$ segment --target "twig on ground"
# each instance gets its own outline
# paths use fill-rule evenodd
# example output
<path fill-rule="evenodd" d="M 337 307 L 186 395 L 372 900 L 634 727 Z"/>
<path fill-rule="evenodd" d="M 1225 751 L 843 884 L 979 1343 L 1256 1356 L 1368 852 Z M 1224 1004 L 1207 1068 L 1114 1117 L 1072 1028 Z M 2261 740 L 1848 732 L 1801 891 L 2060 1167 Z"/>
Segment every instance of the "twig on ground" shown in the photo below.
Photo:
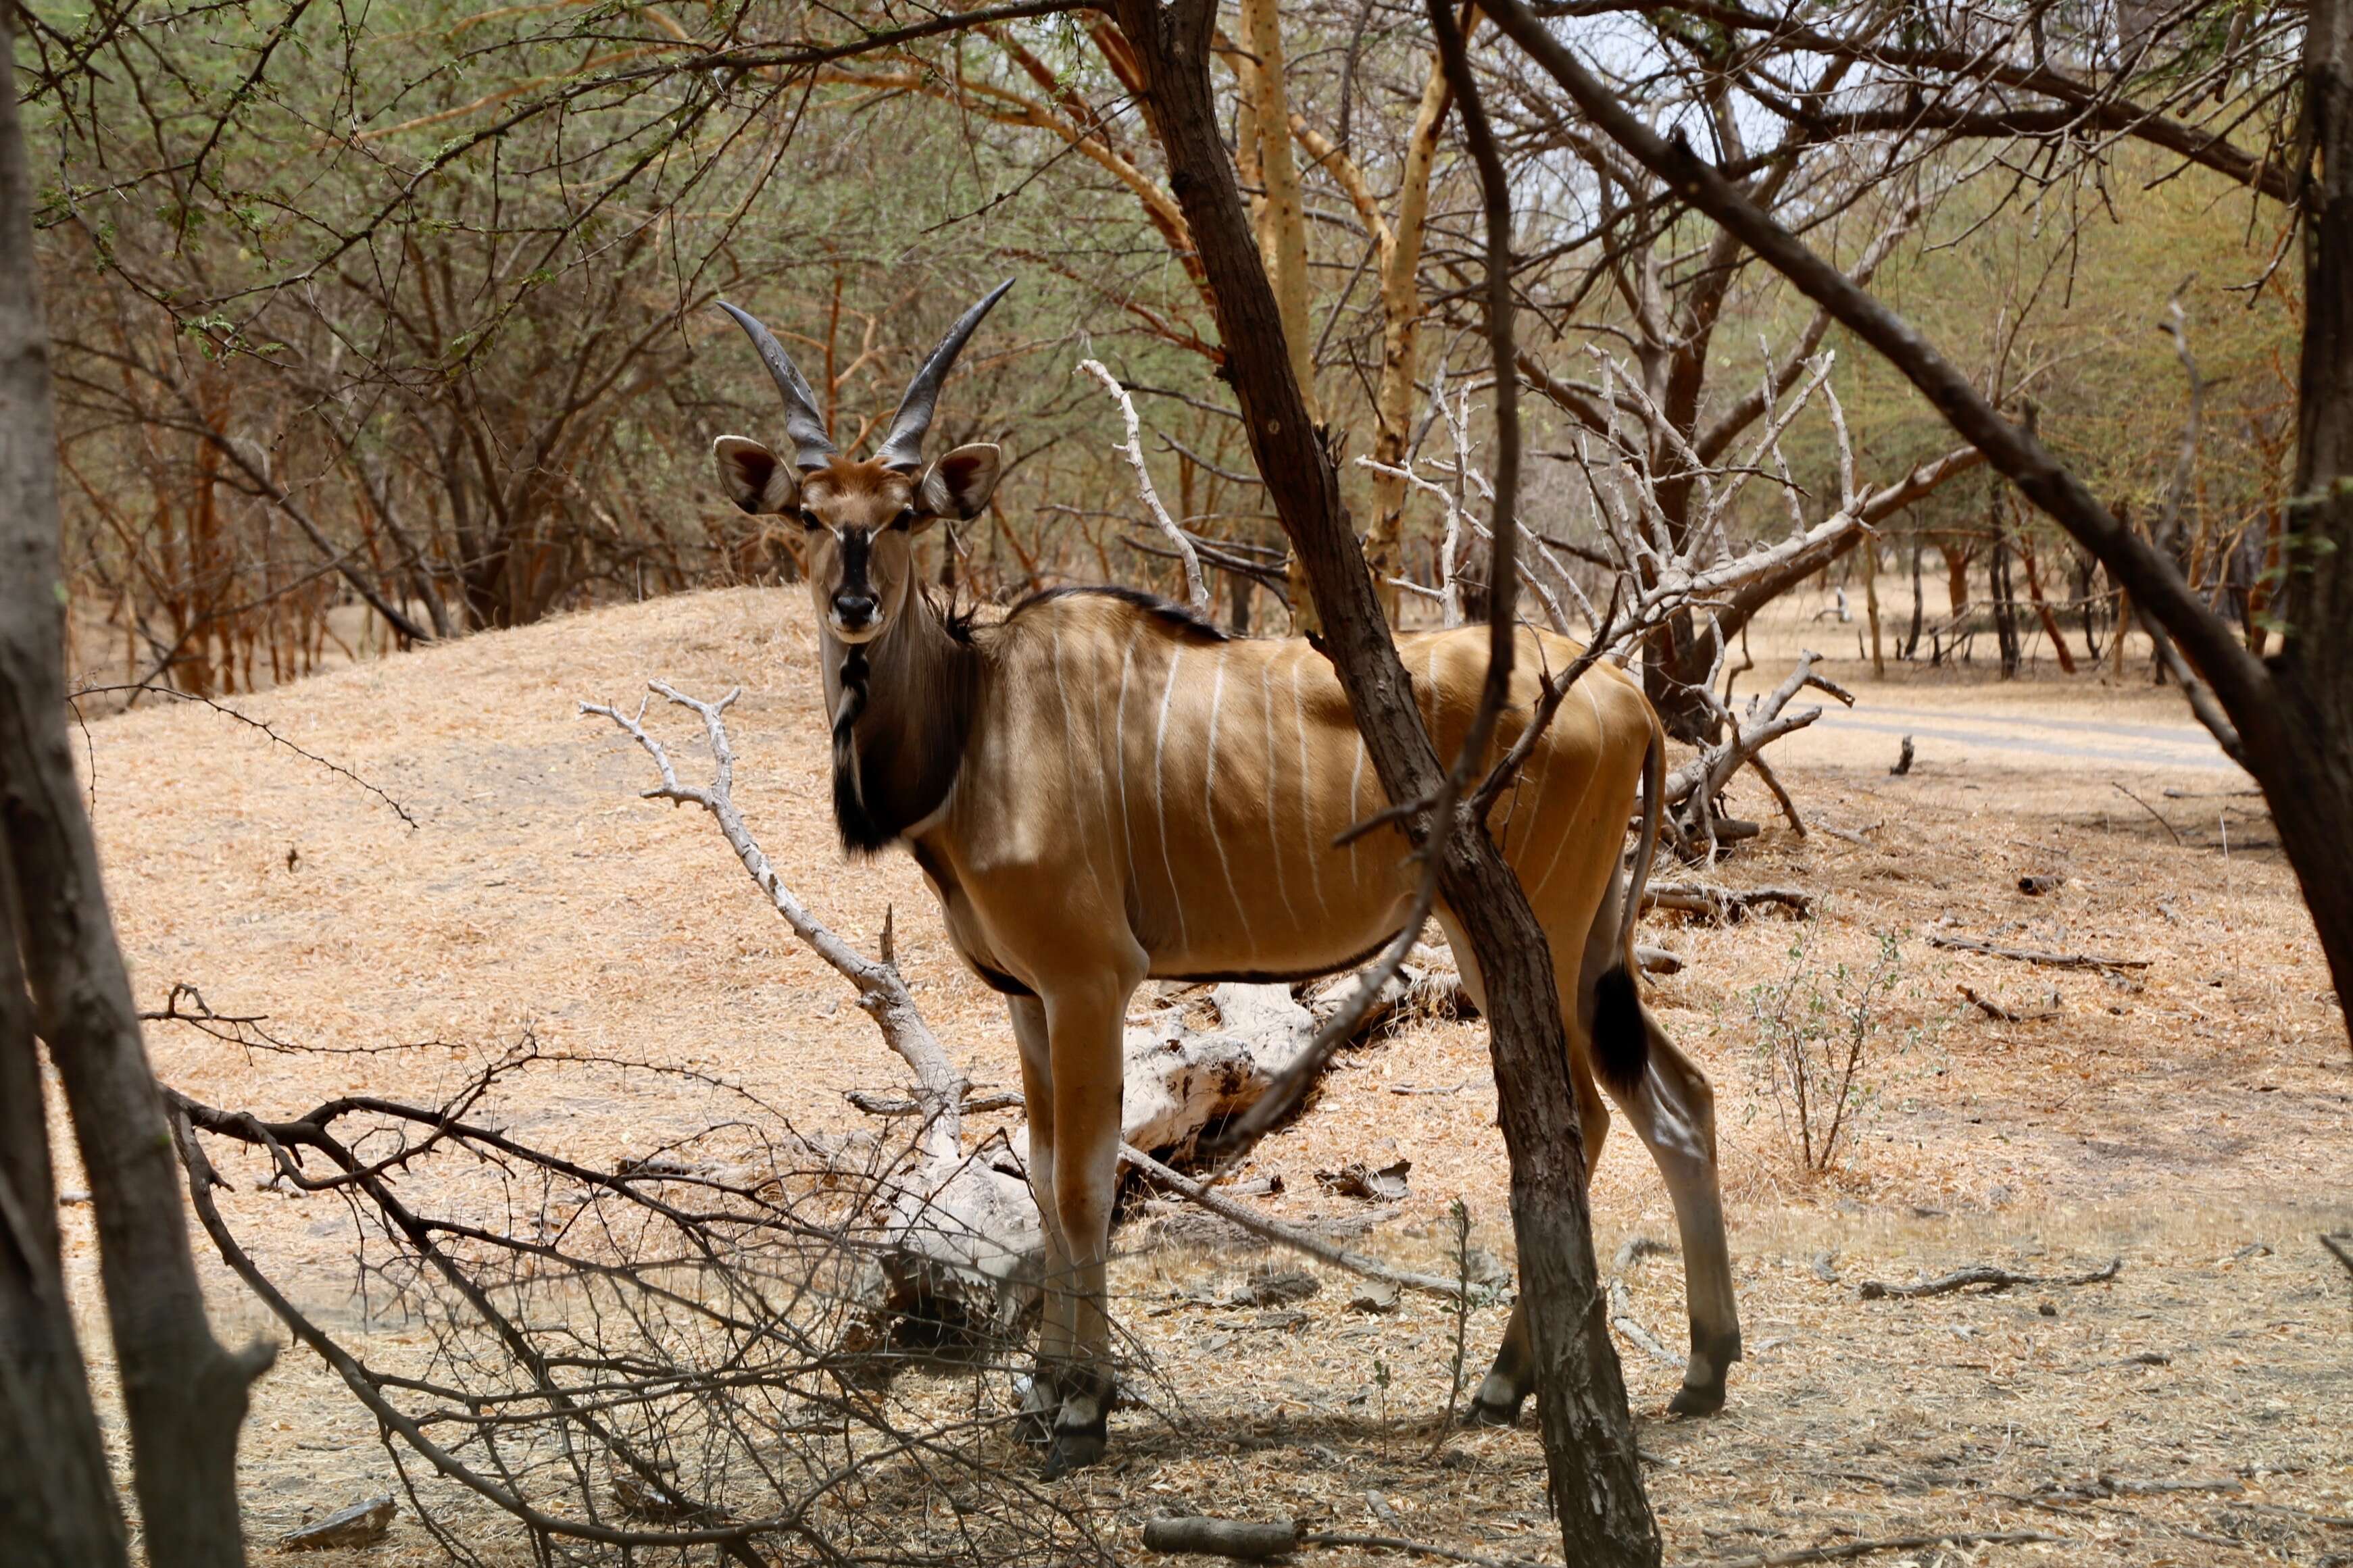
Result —
<path fill-rule="evenodd" d="M 1608 1296 L 1611 1326 L 1631 1342 L 1660 1363 L 1679 1368 L 1685 1365 L 1685 1359 L 1667 1349 L 1633 1316 L 1630 1296 L 1621 1279 L 1613 1279 L 1609 1286 Z"/>
<path fill-rule="evenodd" d="M 1501 1558 L 1401 1537 L 1332 1531 L 1302 1532 L 1298 1540 L 1302 1546 L 1326 1546 L 1396 1552 L 1472 1564 L 1476 1568 L 1558 1568 L 1556 1564 L 1519 1558 Z"/>
<path fill-rule="evenodd" d="M 2148 803 L 2119 782 L 2112 781 L 2112 787 L 2137 805 L 2164 828 L 2177 846 L 2182 845 L 2184 841 L 2179 830 Z"/>
<path fill-rule="evenodd" d="M 869 1115 L 883 1118 L 897 1118 L 924 1113 L 925 1106 L 914 1098 L 880 1094 L 870 1090 L 855 1089 L 844 1091 L 844 1098 L 858 1110 Z M 960 1108 L 966 1113 L 1023 1109 L 1026 1097 L 1018 1090 L 999 1090 L 984 1093 L 967 1093 Z"/>
<path fill-rule="evenodd" d="M 1956 986 L 1958 994 L 1989 1017 L 1997 1021 L 2013 1023 L 2038 1022 L 2059 1016 L 2062 1011 L 2055 1007 L 2031 1014 L 2019 1013 L 1998 1002 L 1979 994 L 1975 989 L 1966 984 Z"/>
<path fill-rule="evenodd" d="M 1778 887 L 1737 889 L 1683 883 L 1651 884 L 1643 890 L 1643 907 L 1666 909 L 1700 915 L 1717 924 L 1734 923 L 1765 905 L 1777 904 L 1802 918 L 1810 913 L 1812 895 L 1801 889 Z"/>
<path fill-rule="evenodd" d="M 1992 1531 L 1911 1536 L 1851 1542 L 1766 1554 L 1710 1560 L 1691 1568 L 1791 1568 L 1795 1565 L 1850 1560 L 1884 1552 L 1942 1547 L 1963 1547 L 1985 1544 L 2063 1543 L 2068 1538 L 2040 1531 Z"/>
<path fill-rule="evenodd" d="M 684 696 L 664 682 L 655 681 L 648 689 L 702 718 L 713 762 L 712 782 L 705 788 L 681 784 L 665 747 L 644 729 L 645 701 L 633 717 L 609 706 L 581 701 L 579 712 L 605 717 L 629 736 L 654 762 L 661 783 L 641 793 L 645 797 L 698 805 L 712 815 L 744 868 L 803 943 L 859 990 L 859 1007 L 873 1018 L 888 1045 L 915 1073 L 917 1097 L 927 1119 L 923 1142 L 930 1157 L 954 1163 L 961 1152 L 961 1115 L 969 1083 L 953 1066 L 917 1007 L 894 963 L 870 960 L 811 915 L 782 880 L 750 831 L 731 795 L 734 756 L 723 715 L 740 694 L 740 687 L 712 703 Z"/>
<path fill-rule="evenodd" d="M 1352 1273 L 1449 1299 L 1456 1299 L 1464 1288 L 1440 1277 L 1397 1269 L 1312 1233 L 1271 1219 L 1215 1192 L 1132 1146 L 1122 1143 L 1119 1157 L 1145 1175 L 1212 1214 L 1267 1241 L 1299 1251 Z"/>
<path fill-rule="evenodd" d="M 2071 953 L 2001 946 L 1978 939 L 1931 932 L 1927 939 L 1932 946 L 2052 967 L 2075 969 L 2135 970 L 2150 968 L 2151 961 L 2087 953 Z"/>
<path fill-rule="evenodd" d="M 2114 1280 L 2121 1270 L 2120 1257 L 2099 1269 L 2077 1276 L 2050 1277 L 2019 1274 L 1992 1266 L 1972 1266 L 1933 1279 L 1909 1284 L 1893 1284 L 1873 1280 L 1861 1282 L 1858 1294 L 1862 1300 L 1928 1298 L 1983 1286 L 1989 1295 L 2014 1287 L 2076 1287 Z"/>
<path fill-rule="evenodd" d="M 2353 1250 L 2348 1250 L 2346 1241 L 2353 1237 L 2340 1238 L 2337 1235 L 2323 1232 L 2318 1236 L 2322 1245 L 2346 1267 L 2348 1271 L 2353 1271 Z"/>

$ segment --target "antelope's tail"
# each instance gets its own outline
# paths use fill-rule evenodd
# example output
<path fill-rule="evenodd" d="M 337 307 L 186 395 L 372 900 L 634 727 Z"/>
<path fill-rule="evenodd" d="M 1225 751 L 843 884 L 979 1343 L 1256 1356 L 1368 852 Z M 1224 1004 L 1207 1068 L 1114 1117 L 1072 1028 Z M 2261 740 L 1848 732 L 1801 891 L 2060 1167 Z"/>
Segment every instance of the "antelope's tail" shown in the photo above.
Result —
<path fill-rule="evenodd" d="M 1651 728 L 1641 788 L 1641 819 L 1634 862 L 1626 889 L 1615 945 L 1616 960 L 1597 982 L 1592 1038 L 1595 1070 L 1606 1083 L 1622 1093 L 1632 1093 L 1647 1072 L 1649 1051 L 1648 1027 L 1640 996 L 1634 940 L 1643 896 L 1652 869 L 1663 804 L 1666 751 L 1662 725 L 1645 704 Z"/>

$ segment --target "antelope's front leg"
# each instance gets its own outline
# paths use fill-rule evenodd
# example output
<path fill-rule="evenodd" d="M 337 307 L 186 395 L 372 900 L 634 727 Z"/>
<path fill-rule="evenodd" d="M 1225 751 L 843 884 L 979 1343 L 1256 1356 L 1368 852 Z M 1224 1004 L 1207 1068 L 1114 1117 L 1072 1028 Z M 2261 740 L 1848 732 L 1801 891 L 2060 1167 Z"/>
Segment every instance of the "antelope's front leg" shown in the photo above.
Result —
<path fill-rule="evenodd" d="M 1037 996 L 1026 995 L 1009 998 L 1008 1011 L 1018 1048 L 1029 1129 L 1028 1173 L 1033 1197 L 1039 1209 L 1044 1248 L 1041 1283 L 1042 1310 L 1036 1363 L 1021 1399 L 1020 1436 L 1039 1447 L 1050 1442 L 1054 1417 L 1060 1406 L 1062 1371 L 1071 1359 L 1076 1328 L 1070 1259 L 1055 1194 L 1056 1134 L 1049 1030 L 1044 1005 Z"/>
<path fill-rule="evenodd" d="M 1106 1294 L 1110 1225 L 1115 1189 L 1122 1108 L 1122 1029 L 1131 984 L 1106 980 L 1054 988 L 1043 998 L 1050 1045 L 1052 1116 L 1055 1133 L 1051 1188 L 1068 1263 L 1067 1294 L 1072 1314 L 1068 1362 L 1057 1373 L 1060 1405 L 1055 1414 L 1046 1472 L 1050 1478 L 1100 1460 L 1107 1445 L 1107 1419 L 1115 1384 Z"/>

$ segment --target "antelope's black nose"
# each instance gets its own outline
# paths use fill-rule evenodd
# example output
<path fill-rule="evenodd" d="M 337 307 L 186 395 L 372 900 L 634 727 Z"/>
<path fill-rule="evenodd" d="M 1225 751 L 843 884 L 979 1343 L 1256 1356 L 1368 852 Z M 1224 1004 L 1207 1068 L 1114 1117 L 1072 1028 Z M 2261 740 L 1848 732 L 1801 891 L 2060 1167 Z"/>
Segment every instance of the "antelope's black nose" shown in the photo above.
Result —
<path fill-rule="evenodd" d="M 869 593 L 841 592 L 835 595 L 831 601 L 834 616 L 843 626 L 852 629 L 861 627 L 873 619 L 877 605 L 876 599 Z"/>

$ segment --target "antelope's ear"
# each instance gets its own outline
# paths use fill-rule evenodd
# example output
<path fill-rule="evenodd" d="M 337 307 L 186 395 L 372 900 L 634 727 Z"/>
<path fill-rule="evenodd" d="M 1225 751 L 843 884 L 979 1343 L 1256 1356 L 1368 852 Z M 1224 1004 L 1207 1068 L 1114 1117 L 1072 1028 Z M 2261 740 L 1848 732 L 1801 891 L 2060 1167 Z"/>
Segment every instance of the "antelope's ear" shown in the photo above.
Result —
<path fill-rule="evenodd" d="M 734 505 L 746 513 L 789 514 L 797 503 L 797 476 L 767 447 L 754 440 L 731 435 L 719 437 L 712 445 L 713 460 L 723 491 Z"/>
<path fill-rule="evenodd" d="M 989 442 L 960 446 L 942 455 L 927 468 L 917 486 L 917 505 L 926 517 L 970 520 L 985 510 L 1000 474 L 1002 463 L 1001 447 Z"/>

